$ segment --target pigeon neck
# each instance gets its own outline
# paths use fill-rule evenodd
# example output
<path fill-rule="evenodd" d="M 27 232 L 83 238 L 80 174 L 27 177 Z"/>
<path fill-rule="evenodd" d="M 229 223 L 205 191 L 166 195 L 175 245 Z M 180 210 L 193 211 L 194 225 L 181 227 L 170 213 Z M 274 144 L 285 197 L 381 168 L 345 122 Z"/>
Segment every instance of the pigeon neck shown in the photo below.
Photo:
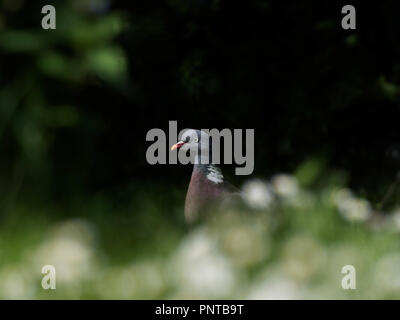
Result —
<path fill-rule="evenodd" d="M 206 176 L 207 179 L 212 182 L 216 184 L 221 184 L 224 180 L 224 178 L 222 173 L 219 167 L 214 164 L 194 164 L 193 174 L 194 173 L 200 173 Z"/>

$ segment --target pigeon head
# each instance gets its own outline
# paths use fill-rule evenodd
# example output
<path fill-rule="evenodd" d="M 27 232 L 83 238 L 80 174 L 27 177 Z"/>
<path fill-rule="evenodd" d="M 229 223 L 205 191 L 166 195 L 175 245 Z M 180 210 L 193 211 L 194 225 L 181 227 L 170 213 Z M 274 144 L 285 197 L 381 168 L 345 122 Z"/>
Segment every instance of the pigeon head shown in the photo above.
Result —
<path fill-rule="evenodd" d="M 184 151 L 190 151 L 194 158 L 194 164 L 209 164 L 211 157 L 211 140 L 209 135 L 205 132 L 200 130 L 194 129 L 187 129 L 182 133 L 181 138 L 176 144 L 171 147 L 171 150 L 180 149 Z"/>

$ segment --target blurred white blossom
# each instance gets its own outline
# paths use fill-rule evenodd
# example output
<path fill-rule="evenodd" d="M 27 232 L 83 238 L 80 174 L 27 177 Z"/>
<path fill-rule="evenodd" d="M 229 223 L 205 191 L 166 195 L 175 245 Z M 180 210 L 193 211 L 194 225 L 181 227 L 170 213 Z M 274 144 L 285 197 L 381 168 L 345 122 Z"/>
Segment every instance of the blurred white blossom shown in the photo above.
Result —
<path fill-rule="evenodd" d="M 258 300 L 280 300 L 301 299 L 301 291 L 299 285 L 294 281 L 289 278 L 284 276 L 278 272 L 268 272 L 264 275 L 259 276 L 251 287 L 247 296 L 245 299 Z"/>
<path fill-rule="evenodd" d="M 350 190 L 346 189 L 341 189 L 333 191 L 332 196 L 332 201 L 337 207 L 339 211 L 343 217 L 350 221 L 366 221 L 371 217 L 372 213 L 372 208 L 367 200 L 355 197 Z"/>
<path fill-rule="evenodd" d="M 56 282 L 65 286 L 78 284 L 83 280 L 90 278 L 97 270 L 97 259 L 96 252 L 93 247 L 94 227 L 87 222 L 82 220 L 71 220 L 63 223 L 55 227 L 49 236 L 39 247 L 33 254 L 33 260 L 34 268 L 40 270 L 43 265 L 53 265 L 56 269 Z"/>
<path fill-rule="evenodd" d="M 313 206 L 315 202 L 315 198 L 312 193 L 306 190 L 300 188 L 296 177 L 291 175 L 285 174 L 277 174 L 272 179 L 272 185 L 274 193 L 278 195 L 284 203 L 290 206 L 297 208 L 309 208 Z"/>
<path fill-rule="evenodd" d="M 260 210 L 269 208 L 274 201 L 274 197 L 270 187 L 268 184 L 258 179 L 254 179 L 246 182 L 242 187 L 243 197 L 248 206 L 254 209 Z"/>
<path fill-rule="evenodd" d="M 169 272 L 175 281 L 176 286 L 182 290 L 187 294 L 187 298 L 193 297 L 198 298 L 217 298 L 226 296 L 231 293 L 235 285 L 235 271 L 230 261 L 223 256 L 216 245 L 215 239 L 211 238 L 209 232 L 205 229 L 198 229 L 190 234 L 181 244 L 177 252 L 172 259 Z"/>
<path fill-rule="evenodd" d="M 299 191 L 299 188 L 297 180 L 295 177 L 287 174 L 278 174 L 272 178 L 272 185 L 275 192 L 279 195 L 283 197 L 292 197 L 296 196 Z"/>

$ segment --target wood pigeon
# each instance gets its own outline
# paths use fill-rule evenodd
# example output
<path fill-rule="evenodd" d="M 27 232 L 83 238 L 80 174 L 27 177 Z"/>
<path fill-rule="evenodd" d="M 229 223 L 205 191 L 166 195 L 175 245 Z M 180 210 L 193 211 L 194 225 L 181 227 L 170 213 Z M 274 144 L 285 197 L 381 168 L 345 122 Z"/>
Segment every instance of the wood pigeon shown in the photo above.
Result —
<path fill-rule="evenodd" d="M 185 151 L 189 150 L 194 157 L 193 160 L 194 165 L 191 178 L 187 192 L 184 212 L 186 221 L 190 223 L 194 222 L 209 209 L 210 205 L 214 206 L 229 202 L 232 198 L 237 197 L 239 193 L 236 188 L 229 183 L 224 181 L 224 177 L 219 167 L 211 162 L 212 141 L 209 135 L 203 131 L 194 129 L 189 129 L 183 132 L 181 140 L 171 147 L 171 151 L 177 149 L 181 149 Z"/>

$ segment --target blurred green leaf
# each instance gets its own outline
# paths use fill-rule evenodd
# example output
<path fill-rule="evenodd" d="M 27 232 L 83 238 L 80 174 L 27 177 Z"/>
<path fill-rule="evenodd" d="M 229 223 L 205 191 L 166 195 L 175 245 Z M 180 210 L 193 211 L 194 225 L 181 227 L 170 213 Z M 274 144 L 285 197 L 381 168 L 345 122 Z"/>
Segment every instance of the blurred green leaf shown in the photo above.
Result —
<path fill-rule="evenodd" d="M 312 185 L 325 168 L 325 164 L 323 160 L 323 159 L 315 157 L 305 161 L 300 165 L 296 171 L 295 175 L 299 182 L 301 186 L 306 187 L 308 187 Z"/>
<path fill-rule="evenodd" d="M 126 59 L 124 54 L 119 48 L 115 47 L 107 47 L 94 50 L 88 53 L 86 59 L 86 63 L 89 70 L 104 80 L 112 82 L 123 80 L 126 74 Z"/>

